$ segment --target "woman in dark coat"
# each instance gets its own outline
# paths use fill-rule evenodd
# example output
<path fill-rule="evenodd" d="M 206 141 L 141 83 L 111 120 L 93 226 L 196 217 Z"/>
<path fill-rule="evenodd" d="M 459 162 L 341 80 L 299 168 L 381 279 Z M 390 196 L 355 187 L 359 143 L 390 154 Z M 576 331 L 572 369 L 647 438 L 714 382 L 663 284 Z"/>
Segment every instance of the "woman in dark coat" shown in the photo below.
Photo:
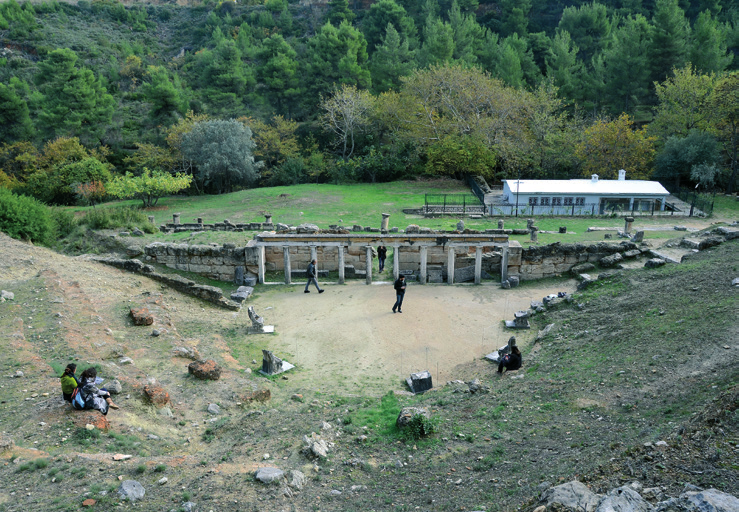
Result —
<path fill-rule="evenodd" d="M 103 415 L 107 415 L 109 407 L 117 410 L 119 407 L 113 403 L 110 394 L 107 390 L 97 388 L 95 383 L 97 375 L 95 368 L 91 367 L 86 370 L 82 373 L 79 386 L 81 396 L 85 404 L 85 409 L 94 409 L 100 411 Z"/>
<path fill-rule="evenodd" d="M 499 364 L 497 373 L 502 375 L 504 367 L 507 371 L 511 371 L 520 369 L 522 364 L 522 355 L 518 347 L 514 345 L 511 349 L 511 353 L 504 356 L 501 360 Z"/>

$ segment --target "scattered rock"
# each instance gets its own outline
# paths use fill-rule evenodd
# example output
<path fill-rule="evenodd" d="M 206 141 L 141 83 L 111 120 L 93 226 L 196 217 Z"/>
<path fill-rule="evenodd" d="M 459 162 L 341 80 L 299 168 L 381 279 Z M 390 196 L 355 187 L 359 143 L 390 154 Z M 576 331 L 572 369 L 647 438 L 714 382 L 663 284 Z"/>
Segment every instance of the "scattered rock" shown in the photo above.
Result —
<path fill-rule="evenodd" d="M 151 333 L 151 336 L 154 337 L 158 337 L 161 335 L 161 331 L 157 329 L 153 329 Z"/>
<path fill-rule="evenodd" d="M 134 307 L 130 309 L 130 314 L 133 320 L 134 325 L 141 326 L 145 326 L 152 325 L 154 321 L 154 317 L 146 307 Z"/>
<path fill-rule="evenodd" d="M 188 367 L 188 372 L 198 379 L 207 380 L 219 380 L 222 371 L 220 366 L 214 360 L 200 360 L 189 364 Z"/>
<path fill-rule="evenodd" d="M 623 256 L 619 253 L 614 253 L 614 254 L 601 258 L 599 261 L 600 266 L 607 268 L 612 267 L 623 260 Z"/>
<path fill-rule="evenodd" d="M 137 481 L 133 480 L 127 480 L 122 482 L 122 483 L 118 490 L 118 494 L 120 495 L 122 500 L 128 500 L 132 502 L 132 503 L 139 500 L 143 498 L 145 494 L 145 490 L 143 486 Z"/>
<path fill-rule="evenodd" d="M 219 415 L 221 412 L 220 408 L 217 404 L 213 403 L 210 403 L 207 408 L 207 412 L 213 415 Z"/>
<path fill-rule="evenodd" d="M 119 365 L 129 365 L 134 363 L 133 359 L 132 359 L 129 357 L 124 357 L 119 360 Z"/>
<path fill-rule="evenodd" d="M 307 479 L 305 475 L 301 472 L 296 470 L 291 470 L 288 474 L 288 484 L 289 486 L 298 490 L 302 490 L 306 483 Z"/>
<path fill-rule="evenodd" d="M 255 476 L 256 480 L 266 484 L 278 483 L 284 476 L 284 472 L 280 469 L 273 467 L 265 467 L 257 469 Z"/>
<path fill-rule="evenodd" d="M 91 499 L 91 498 L 83 501 L 82 504 L 83 507 L 90 507 L 94 506 L 97 502 L 95 499 Z"/>
<path fill-rule="evenodd" d="M 582 483 L 577 481 L 573 481 L 548 489 L 541 494 L 540 502 L 546 505 L 546 509 L 570 511 L 568 510 L 576 510 L 586 512 L 594 512 L 600 501 L 601 496 L 594 493 L 586 486 Z M 560 508 L 555 508 L 558 504 Z"/>
<path fill-rule="evenodd" d="M 641 497 L 639 493 L 627 486 L 614 489 L 607 493 L 606 497 L 601 500 L 595 512 L 621 511 L 624 512 L 652 512 L 652 507 L 648 502 Z"/>
<path fill-rule="evenodd" d="M 113 460 L 116 461 L 122 461 L 131 459 L 134 456 L 127 454 L 122 454 L 118 453 L 120 454 L 114 454 L 113 456 Z"/>
<path fill-rule="evenodd" d="M 666 260 L 659 258 L 652 258 L 646 261 L 644 266 L 647 268 L 656 268 L 662 266 L 666 264 Z"/>
<path fill-rule="evenodd" d="M 122 391 L 122 386 L 120 382 L 116 379 L 106 384 L 105 387 L 111 394 L 120 394 Z"/>
<path fill-rule="evenodd" d="M 477 393 L 489 393 L 491 389 L 487 386 L 482 384 L 480 380 L 476 378 L 467 384 L 469 389 L 470 393 L 474 394 Z"/>
<path fill-rule="evenodd" d="M 241 396 L 242 401 L 249 402 L 255 401 L 256 402 L 265 402 L 271 400 L 271 393 L 269 389 L 261 389 L 254 391 L 248 392 Z"/>
<path fill-rule="evenodd" d="M 157 483 L 160 485 L 164 485 L 168 482 L 168 478 L 166 477 L 162 477 Z"/>
<path fill-rule="evenodd" d="M 20 378 L 24 376 L 24 373 L 22 371 L 18 370 L 13 375 L 14 378 Z"/>
<path fill-rule="evenodd" d="M 132 232 L 131 231 L 132 236 L 141 237 L 142 237 L 146 234 L 143 231 L 138 228 L 134 228 Z"/>
<path fill-rule="evenodd" d="M 143 392 L 148 401 L 157 407 L 161 407 L 165 405 L 170 402 L 170 397 L 168 393 L 165 389 L 158 385 L 153 384 L 144 386 Z"/>
<path fill-rule="evenodd" d="M 106 416 L 95 410 L 87 410 L 83 411 L 78 411 L 72 416 L 74 425 L 80 428 L 84 428 L 88 425 L 92 425 L 93 427 L 106 432 L 110 429 L 110 424 Z"/>
<path fill-rule="evenodd" d="M 430 418 L 430 410 L 426 407 L 404 407 L 400 412 L 398 417 L 396 421 L 396 425 L 400 428 L 406 427 L 410 423 L 414 416 L 421 415 L 427 418 Z"/>
<path fill-rule="evenodd" d="M 199 352 L 196 348 L 186 347 L 181 346 L 179 347 L 175 347 L 172 352 L 174 356 L 181 357 L 190 359 L 196 361 L 202 359 Z"/>
<path fill-rule="evenodd" d="M 14 293 L 4 290 L 0 290 L 0 296 L 2 299 L 9 300 L 14 300 Z"/>
<path fill-rule="evenodd" d="M 181 507 L 184 511 L 185 512 L 193 512 L 196 510 L 197 504 L 194 502 L 188 501 L 183 503 Z"/>

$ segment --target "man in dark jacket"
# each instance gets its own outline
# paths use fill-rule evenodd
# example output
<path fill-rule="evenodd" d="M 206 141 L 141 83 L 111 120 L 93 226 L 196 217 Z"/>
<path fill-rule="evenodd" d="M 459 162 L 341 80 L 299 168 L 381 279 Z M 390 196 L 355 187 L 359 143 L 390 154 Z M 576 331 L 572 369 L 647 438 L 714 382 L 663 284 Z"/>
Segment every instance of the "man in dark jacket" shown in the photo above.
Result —
<path fill-rule="evenodd" d="M 396 292 L 396 301 L 392 309 L 393 313 L 397 312 L 402 313 L 401 308 L 406 288 L 405 276 L 401 274 L 394 284 L 394 288 Z"/>
<path fill-rule="evenodd" d="M 514 345 L 511 349 L 511 352 L 503 357 L 500 362 L 498 368 L 498 374 L 502 376 L 504 368 L 507 371 L 512 371 L 520 369 L 522 364 L 522 355 L 518 347 Z"/>
<path fill-rule="evenodd" d="M 387 255 L 387 249 L 384 245 L 380 245 L 377 249 L 378 258 L 379 264 L 379 272 L 382 272 L 384 270 L 384 266 Z"/>
<path fill-rule="evenodd" d="M 307 276 L 308 280 L 305 287 L 304 293 L 310 293 L 309 286 L 312 282 L 318 290 L 319 294 L 324 292 L 325 290 L 321 289 L 318 284 L 316 278 L 316 261 L 314 258 L 309 265 L 307 269 Z"/>

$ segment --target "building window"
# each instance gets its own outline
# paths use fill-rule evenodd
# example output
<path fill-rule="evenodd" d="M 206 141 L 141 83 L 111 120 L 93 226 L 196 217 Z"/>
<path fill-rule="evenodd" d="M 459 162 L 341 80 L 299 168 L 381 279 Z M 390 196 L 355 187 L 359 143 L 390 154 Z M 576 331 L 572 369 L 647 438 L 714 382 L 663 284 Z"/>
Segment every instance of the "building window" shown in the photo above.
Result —
<path fill-rule="evenodd" d="M 561 206 L 562 204 L 562 198 L 560 197 L 552 197 L 552 206 Z"/>
<path fill-rule="evenodd" d="M 538 202 L 538 198 L 536 197 L 529 197 L 528 204 L 531 206 L 536 206 Z"/>
<path fill-rule="evenodd" d="M 572 197 L 565 197 L 564 200 L 564 205 L 567 206 L 572 206 L 574 203 L 574 198 Z"/>
<path fill-rule="evenodd" d="M 540 204 L 543 206 L 549 206 L 550 202 L 550 198 L 548 197 L 542 197 L 541 200 Z"/>
<path fill-rule="evenodd" d="M 584 206 L 585 202 L 585 198 L 583 197 L 579 197 L 575 198 L 575 205 L 578 206 Z"/>

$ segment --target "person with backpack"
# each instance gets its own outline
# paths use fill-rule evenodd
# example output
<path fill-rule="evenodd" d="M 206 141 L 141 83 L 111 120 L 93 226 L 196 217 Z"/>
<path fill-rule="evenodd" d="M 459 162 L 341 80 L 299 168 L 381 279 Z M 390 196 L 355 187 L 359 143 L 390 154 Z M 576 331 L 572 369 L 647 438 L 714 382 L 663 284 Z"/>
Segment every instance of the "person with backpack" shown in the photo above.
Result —
<path fill-rule="evenodd" d="M 314 258 L 310 263 L 306 271 L 308 280 L 305 287 L 304 293 L 310 293 L 309 286 L 312 282 L 314 284 L 320 294 L 326 290 L 320 288 L 317 282 L 316 277 L 316 264 L 317 262 Z"/>
<path fill-rule="evenodd" d="M 109 408 L 116 409 L 120 409 L 117 405 L 113 403 L 109 392 L 104 389 L 99 389 L 96 385 L 97 373 L 95 367 L 90 367 L 82 373 L 79 386 L 80 390 L 79 393 L 84 404 L 84 409 L 94 409 L 100 411 L 103 415 L 107 415 Z"/>
<path fill-rule="evenodd" d="M 71 403 L 72 401 L 72 395 L 74 391 L 78 386 L 79 382 L 75 374 L 77 366 L 73 363 L 71 363 L 66 366 L 63 373 L 60 377 L 61 386 L 64 400 Z"/>

